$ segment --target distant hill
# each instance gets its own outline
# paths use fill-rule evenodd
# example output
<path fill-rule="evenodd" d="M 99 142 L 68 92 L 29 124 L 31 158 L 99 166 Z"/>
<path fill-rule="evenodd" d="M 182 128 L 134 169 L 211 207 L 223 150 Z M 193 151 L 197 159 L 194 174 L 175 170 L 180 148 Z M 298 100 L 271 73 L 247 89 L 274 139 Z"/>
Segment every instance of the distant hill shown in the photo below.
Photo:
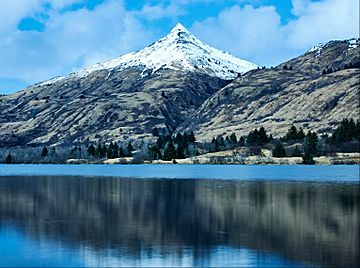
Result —
<path fill-rule="evenodd" d="M 204 103 L 189 119 L 178 128 L 176 132 L 193 131 L 199 139 L 208 140 L 217 135 L 234 132 L 239 135 L 245 135 L 255 128 L 262 126 L 272 134 L 276 136 L 283 135 L 292 123 L 306 130 L 310 130 L 325 133 L 330 132 L 331 128 L 345 118 L 359 119 L 360 97 L 360 55 L 359 40 L 351 39 L 343 41 L 332 41 L 324 45 L 316 46 L 306 53 L 274 68 L 253 70 L 248 72 L 217 92 L 208 99 Z"/>

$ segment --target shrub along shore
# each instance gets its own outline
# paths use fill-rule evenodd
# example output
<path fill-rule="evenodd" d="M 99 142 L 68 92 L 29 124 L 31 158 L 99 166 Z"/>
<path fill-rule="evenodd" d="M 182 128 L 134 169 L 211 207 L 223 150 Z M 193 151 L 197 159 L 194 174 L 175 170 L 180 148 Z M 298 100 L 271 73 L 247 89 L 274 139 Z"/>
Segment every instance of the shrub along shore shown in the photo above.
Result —
<path fill-rule="evenodd" d="M 197 141 L 193 132 L 173 135 L 165 135 L 159 134 L 159 130 L 153 129 L 153 139 L 130 141 L 126 143 L 112 142 L 105 144 L 98 143 L 80 144 L 64 146 L 51 146 L 0 148 L 0 161 L 7 164 L 18 163 L 54 163 L 58 164 L 75 163 L 132 164 L 148 163 L 163 164 L 171 163 L 188 164 L 311 164 L 360 164 L 360 122 L 352 119 L 344 119 L 329 135 L 325 134 L 321 135 L 310 131 L 305 134 L 301 128 L 291 125 L 284 137 L 274 138 L 268 134 L 264 128 L 255 129 L 246 136 L 237 137 L 234 133 L 228 135 L 215 137 L 211 141 L 201 142 Z"/>

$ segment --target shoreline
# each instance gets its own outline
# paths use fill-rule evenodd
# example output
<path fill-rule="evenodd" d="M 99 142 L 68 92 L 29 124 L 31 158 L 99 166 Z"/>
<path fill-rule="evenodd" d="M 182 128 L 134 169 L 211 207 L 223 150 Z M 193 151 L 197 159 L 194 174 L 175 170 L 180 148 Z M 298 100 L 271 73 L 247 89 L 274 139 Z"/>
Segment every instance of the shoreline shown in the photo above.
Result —
<path fill-rule="evenodd" d="M 10 164 L 2 163 L 7 165 L 18 164 L 22 164 L 26 165 L 31 164 L 40 165 L 45 164 L 66 165 L 70 165 L 74 164 L 79 165 L 85 164 L 100 165 L 137 165 L 141 164 L 146 165 L 148 164 L 153 165 L 225 165 L 276 165 L 274 166 L 283 165 L 304 165 L 301 157 L 291 157 L 277 158 L 270 156 L 243 156 L 229 155 L 224 152 L 220 152 L 216 153 L 212 153 L 184 159 L 175 159 L 175 164 L 173 161 L 155 160 L 136 161 L 133 157 L 106 159 L 67 159 L 65 162 L 53 161 L 15 162 Z M 315 163 L 314 165 L 360 165 L 360 153 L 337 153 L 336 156 L 324 156 L 314 157 Z"/>
<path fill-rule="evenodd" d="M 49 164 L 47 165 L 26 165 L 16 164 L 14 165 L 0 165 L 0 178 L 8 176 L 12 177 L 17 176 L 34 177 L 49 176 L 54 177 L 61 176 L 59 177 L 104 178 L 141 179 L 179 179 L 190 180 L 194 179 L 207 180 L 231 180 L 254 181 L 277 181 L 325 182 L 352 183 L 359 183 L 358 166 L 352 165 L 251 165 L 167 165 L 146 164 L 130 165 L 78 165 L 74 164 L 62 165 Z"/>

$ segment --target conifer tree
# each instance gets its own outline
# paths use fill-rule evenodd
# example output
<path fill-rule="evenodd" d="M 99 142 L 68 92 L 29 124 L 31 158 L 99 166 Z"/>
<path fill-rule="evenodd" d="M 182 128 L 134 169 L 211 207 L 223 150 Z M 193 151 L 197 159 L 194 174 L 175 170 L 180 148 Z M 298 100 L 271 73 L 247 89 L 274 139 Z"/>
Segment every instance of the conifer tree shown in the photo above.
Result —
<path fill-rule="evenodd" d="M 298 140 L 303 139 L 305 138 L 305 134 L 302 128 L 300 126 L 300 128 L 297 134 L 297 138 Z"/>
<path fill-rule="evenodd" d="M 244 146 L 245 144 L 245 139 L 242 135 L 239 139 L 239 143 L 238 141 L 239 146 Z"/>
<path fill-rule="evenodd" d="M 301 157 L 302 155 L 302 154 L 298 146 L 296 146 L 291 152 L 291 156 L 294 157 Z"/>
<path fill-rule="evenodd" d="M 356 140 L 360 141 L 360 125 L 358 120 L 356 124 L 353 119 L 343 119 L 339 126 L 332 132 L 331 143 L 335 145 L 341 145 L 341 144 L 352 140 Z"/>
<path fill-rule="evenodd" d="M 101 144 L 99 143 L 96 148 L 95 153 L 96 157 L 99 158 L 100 158 L 101 153 L 102 149 Z"/>
<path fill-rule="evenodd" d="M 48 154 L 48 150 L 45 145 L 42 150 L 41 155 L 42 157 L 46 157 Z"/>
<path fill-rule="evenodd" d="M 149 149 L 151 159 L 152 159 L 156 160 L 161 158 L 161 153 L 159 149 L 156 145 L 152 145 L 150 148 L 150 151 Z"/>
<path fill-rule="evenodd" d="M 225 145 L 225 141 L 223 137 L 222 136 L 218 136 L 217 139 L 219 147 L 222 147 L 222 149 Z"/>
<path fill-rule="evenodd" d="M 258 130 L 256 129 L 250 132 L 247 137 L 246 140 L 247 145 L 263 145 L 269 142 L 269 137 L 268 137 L 264 128 L 265 127 L 262 127 Z"/>
<path fill-rule="evenodd" d="M 178 145 L 176 151 L 176 158 L 180 159 L 184 159 L 186 158 L 185 155 L 185 149 L 187 148 L 181 145 Z"/>
<path fill-rule="evenodd" d="M 175 137 L 174 141 L 176 141 L 174 142 L 178 144 L 181 143 L 183 140 L 183 135 L 182 137 L 181 133 L 178 133 Z"/>
<path fill-rule="evenodd" d="M 258 143 L 259 135 L 259 134 L 257 129 L 254 130 L 249 132 L 249 133 L 246 140 L 247 145 L 256 145 Z"/>
<path fill-rule="evenodd" d="M 159 132 L 157 128 L 155 128 L 157 127 L 153 128 L 152 135 L 156 137 L 160 136 L 159 135 Z"/>
<path fill-rule="evenodd" d="M 92 144 L 88 146 L 87 151 L 89 156 L 95 156 L 96 151 L 96 147 L 95 149 L 94 144 L 93 146 Z"/>
<path fill-rule="evenodd" d="M 119 147 L 119 154 L 118 152 L 119 157 L 125 157 L 126 156 L 122 147 Z"/>
<path fill-rule="evenodd" d="M 49 156 L 51 159 L 55 159 L 57 154 L 56 153 L 56 148 L 54 147 L 50 149 L 52 150 L 49 152 Z"/>
<path fill-rule="evenodd" d="M 219 151 L 219 145 L 217 139 L 213 138 L 211 142 L 212 148 L 212 150 L 216 152 Z"/>
<path fill-rule="evenodd" d="M 317 147 L 318 139 L 317 134 L 314 132 L 309 131 L 306 136 L 304 140 L 304 153 L 307 153 L 314 156 L 315 155 L 318 153 Z"/>
<path fill-rule="evenodd" d="M 303 157 L 302 155 L 303 162 L 301 163 L 308 165 L 314 165 L 315 163 L 315 159 L 314 161 L 313 156 L 307 149 L 304 153 Z"/>
<path fill-rule="evenodd" d="M 134 149 L 131 143 L 132 142 L 129 142 L 127 148 L 127 154 L 128 156 L 132 156 L 132 151 L 134 151 Z"/>
<path fill-rule="evenodd" d="M 106 151 L 106 155 L 108 159 L 110 159 L 114 158 L 113 156 L 112 145 L 113 147 L 112 141 L 107 148 Z"/>
<path fill-rule="evenodd" d="M 7 164 L 11 164 L 12 162 L 12 157 L 10 153 L 8 153 L 7 157 L 5 159 L 5 163 Z"/>
<path fill-rule="evenodd" d="M 119 156 L 119 147 L 117 143 L 114 143 L 112 147 L 112 154 L 113 158 L 118 158 Z"/>
<path fill-rule="evenodd" d="M 186 145 L 189 141 L 189 137 L 187 133 L 185 132 L 183 135 L 183 141 L 182 139 L 183 145 Z"/>
<path fill-rule="evenodd" d="M 269 140 L 269 139 L 263 126 L 261 126 L 258 133 L 259 133 L 259 140 L 260 144 L 266 144 Z"/>
<path fill-rule="evenodd" d="M 282 157 L 286 157 L 286 153 L 285 149 L 281 143 L 280 140 L 279 143 L 278 141 L 272 151 L 273 158 L 274 157 L 280 158 Z"/>
<path fill-rule="evenodd" d="M 236 144 L 237 142 L 237 138 L 235 133 L 232 133 L 229 138 L 230 139 L 230 143 L 232 144 Z"/>
<path fill-rule="evenodd" d="M 196 138 L 193 131 L 191 131 L 188 137 L 190 143 L 195 143 L 196 139 Z"/>
<path fill-rule="evenodd" d="M 96 149 L 96 154 L 98 158 L 104 158 L 106 157 L 107 149 L 105 145 L 103 146 L 99 143 Z"/>
<path fill-rule="evenodd" d="M 107 149 L 105 145 L 103 146 L 102 147 L 102 148 L 100 156 L 103 158 L 105 158 L 106 157 Z"/>
<path fill-rule="evenodd" d="M 284 139 L 287 141 L 294 140 L 296 140 L 298 137 L 298 132 L 297 128 L 293 125 L 291 125 L 291 126 L 288 130 L 286 134 Z"/>
<path fill-rule="evenodd" d="M 164 139 L 162 135 L 160 135 L 157 140 L 156 143 L 156 144 L 159 149 L 163 148 L 164 144 L 165 144 Z"/>
<path fill-rule="evenodd" d="M 164 149 L 163 160 L 167 160 L 168 161 L 176 158 L 176 152 L 177 154 L 176 150 L 172 141 L 169 141 L 166 146 L 165 151 Z"/>

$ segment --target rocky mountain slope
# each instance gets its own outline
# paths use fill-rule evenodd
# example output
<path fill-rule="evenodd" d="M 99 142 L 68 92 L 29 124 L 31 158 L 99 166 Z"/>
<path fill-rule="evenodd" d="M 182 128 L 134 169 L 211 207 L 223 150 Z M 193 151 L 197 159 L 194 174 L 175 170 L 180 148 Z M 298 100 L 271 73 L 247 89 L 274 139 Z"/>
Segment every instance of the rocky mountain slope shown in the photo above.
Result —
<path fill-rule="evenodd" d="M 152 132 L 155 127 L 163 133 L 194 131 L 199 140 L 209 140 L 218 135 L 234 132 L 238 135 L 245 135 L 254 128 L 264 126 L 268 132 L 276 136 L 282 135 L 292 123 L 304 129 L 325 133 L 345 117 L 359 118 L 360 56 L 359 39 L 336 41 L 314 47 L 304 54 L 274 68 L 260 69 L 253 64 L 208 46 L 196 38 L 179 23 L 168 35 L 143 50 L 125 55 L 113 60 L 97 64 L 63 77 L 59 77 L 31 86 L 24 90 L 14 94 L 0 97 L 0 145 L 5 147 L 23 145 L 50 144 L 71 144 L 76 143 L 122 141 L 152 137 Z"/>
<path fill-rule="evenodd" d="M 14 94 L 0 97 L 0 146 L 79 143 L 90 141 L 106 142 L 149 137 L 155 126 L 166 133 L 171 133 L 194 112 L 209 97 L 238 75 L 256 67 L 255 65 L 204 44 L 185 29 L 182 25 L 178 24 L 168 35 L 146 48 L 137 52 L 128 54 L 107 62 L 97 64 L 63 77 L 59 77 L 31 86 L 24 90 Z"/>
<path fill-rule="evenodd" d="M 253 70 L 238 78 L 212 96 L 184 123 L 178 128 L 176 132 L 194 131 L 199 140 L 208 140 L 215 136 L 233 132 L 239 135 L 245 135 L 253 129 L 262 126 L 275 136 L 283 135 L 291 124 L 309 130 L 326 133 L 330 131 L 331 127 L 343 119 L 351 117 L 355 119 L 359 119 L 360 97 L 360 53 L 359 40 L 352 39 L 344 41 L 332 41 L 324 45 L 316 46 L 306 53 L 274 68 Z"/>

